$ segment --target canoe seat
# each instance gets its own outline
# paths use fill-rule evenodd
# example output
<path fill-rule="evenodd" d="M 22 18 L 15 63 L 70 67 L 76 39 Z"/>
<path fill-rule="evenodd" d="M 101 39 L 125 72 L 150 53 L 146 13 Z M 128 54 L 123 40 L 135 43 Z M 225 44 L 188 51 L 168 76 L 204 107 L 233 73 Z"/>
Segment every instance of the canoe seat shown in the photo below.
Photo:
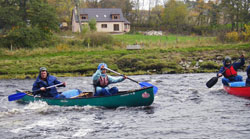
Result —
<path fill-rule="evenodd" d="M 245 82 L 232 82 L 228 84 L 230 85 L 228 86 L 233 87 L 241 87 L 246 86 Z"/>
<path fill-rule="evenodd" d="M 72 98 L 86 98 L 93 97 L 93 92 L 83 92 L 78 95 L 79 96 L 71 97 Z"/>

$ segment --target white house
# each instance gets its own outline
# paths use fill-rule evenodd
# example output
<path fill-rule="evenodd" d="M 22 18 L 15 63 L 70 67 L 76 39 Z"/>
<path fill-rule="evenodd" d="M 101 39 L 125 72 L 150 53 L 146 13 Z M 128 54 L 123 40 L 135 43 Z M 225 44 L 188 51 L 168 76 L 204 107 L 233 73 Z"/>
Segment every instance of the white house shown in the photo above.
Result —
<path fill-rule="evenodd" d="M 82 25 L 84 24 L 88 24 L 88 23 L 91 19 L 95 19 L 96 20 L 96 24 L 97 32 L 119 33 L 129 32 L 130 30 L 130 22 L 124 17 L 123 16 L 122 10 L 118 8 L 84 8 L 80 9 L 80 20 Z M 78 19 L 77 10 L 75 9 L 73 10 L 72 21 L 72 32 L 78 32 L 80 31 Z"/>

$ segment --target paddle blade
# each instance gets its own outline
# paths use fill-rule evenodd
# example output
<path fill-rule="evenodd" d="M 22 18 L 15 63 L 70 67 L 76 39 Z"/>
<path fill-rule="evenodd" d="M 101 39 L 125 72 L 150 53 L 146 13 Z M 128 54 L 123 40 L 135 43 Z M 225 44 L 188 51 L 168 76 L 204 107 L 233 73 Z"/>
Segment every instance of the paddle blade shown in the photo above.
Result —
<path fill-rule="evenodd" d="M 159 89 L 155 86 L 147 82 L 141 82 L 139 83 L 141 87 L 149 87 L 153 86 L 153 90 L 154 94 L 156 94 L 158 90 Z"/>
<path fill-rule="evenodd" d="M 8 96 L 8 100 L 11 101 L 17 100 L 22 98 L 27 94 L 25 93 L 15 93 L 17 94 L 13 94 Z"/>
<path fill-rule="evenodd" d="M 210 88 L 216 84 L 218 80 L 218 77 L 214 77 L 210 79 L 206 84 L 207 87 Z"/>

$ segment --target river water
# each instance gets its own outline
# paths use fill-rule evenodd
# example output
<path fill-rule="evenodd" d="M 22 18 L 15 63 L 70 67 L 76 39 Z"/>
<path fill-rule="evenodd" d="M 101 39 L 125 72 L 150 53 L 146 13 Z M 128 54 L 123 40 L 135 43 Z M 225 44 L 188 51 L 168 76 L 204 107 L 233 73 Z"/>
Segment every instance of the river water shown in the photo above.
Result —
<path fill-rule="evenodd" d="M 42 102 L 36 102 L 28 104 L 21 104 L 14 102 L 8 102 L 7 96 L 14 93 L 16 89 L 26 89 L 30 90 L 35 79 L 17 80 L 0 80 L 0 139 L 24 138 L 27 139 L 31 138 L 42 139 L 87 138 L 100 139 L 114 138 L 143 139 L 149 138 L 156 139 L 160 138 L 175 139 L 189 139 L 198 138 L 209 139 L 213 138 L 238 139 L 245 139 L 250 137 L 250 100 L 230 95 L 223 91 L 220 79 L 216 85 L 209 89 L 204 84 L 215 75 L 215 73 L 203 74 L 173 74 L 130 76 L 130 78 L 140 81 L 144 81 L 153 84 L 159 88 L 153 104 L 149 107 L 132 107 L 134 108 L 120 107 L 113 109 L 87 106 L 83 107 L 70 107 L 50 106 Z M 93 91 L 91 83 L 91 77 L 64 77 L 58 79 L 67 83 L 67 88 L 58 88 L 59 92 L 71 89 L 79 89 L 89 91 Z M 126 80 L 115 85 L 121 90 L 125 90 L 139 88 L 139 84 Z M 245 73 L 241 73 L 245 79 Z"/>

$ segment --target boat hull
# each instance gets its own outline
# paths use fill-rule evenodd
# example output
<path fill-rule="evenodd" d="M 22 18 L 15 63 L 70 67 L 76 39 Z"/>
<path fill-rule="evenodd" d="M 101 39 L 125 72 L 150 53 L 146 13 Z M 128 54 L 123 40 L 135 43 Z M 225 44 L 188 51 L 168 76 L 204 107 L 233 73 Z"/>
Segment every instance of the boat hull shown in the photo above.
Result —
<path fill-rule="evenodd" d="M 243 97 L 245 97 L 250 98 L 250 87 L 234 87 L 224 86 L 225 91 L 232 95 Z"/>
<path fill-rule="evenodd" d="M 119 93 L 115 95 L 109 96 L 96 97 L 80 98 L 71 98 L 59 99 L 47 98 L 35 97 L 27 94 L 27 95 L 20 99 L 19 98 L 19 102 L 27 103 L 37 101 L 43 101 L 47 103 L 49 105 L 70 106 L 88 106 L 86 105 L 93 106 L 101 106 L 111 108 L 123 106 L 131 107 L 142 106 L 148 106 L 152 104 L 154 100 L 154 98 L 153 87 L 147 87 L 149 88 L 144 88 L 137 90 L 122 92 Z"/>

